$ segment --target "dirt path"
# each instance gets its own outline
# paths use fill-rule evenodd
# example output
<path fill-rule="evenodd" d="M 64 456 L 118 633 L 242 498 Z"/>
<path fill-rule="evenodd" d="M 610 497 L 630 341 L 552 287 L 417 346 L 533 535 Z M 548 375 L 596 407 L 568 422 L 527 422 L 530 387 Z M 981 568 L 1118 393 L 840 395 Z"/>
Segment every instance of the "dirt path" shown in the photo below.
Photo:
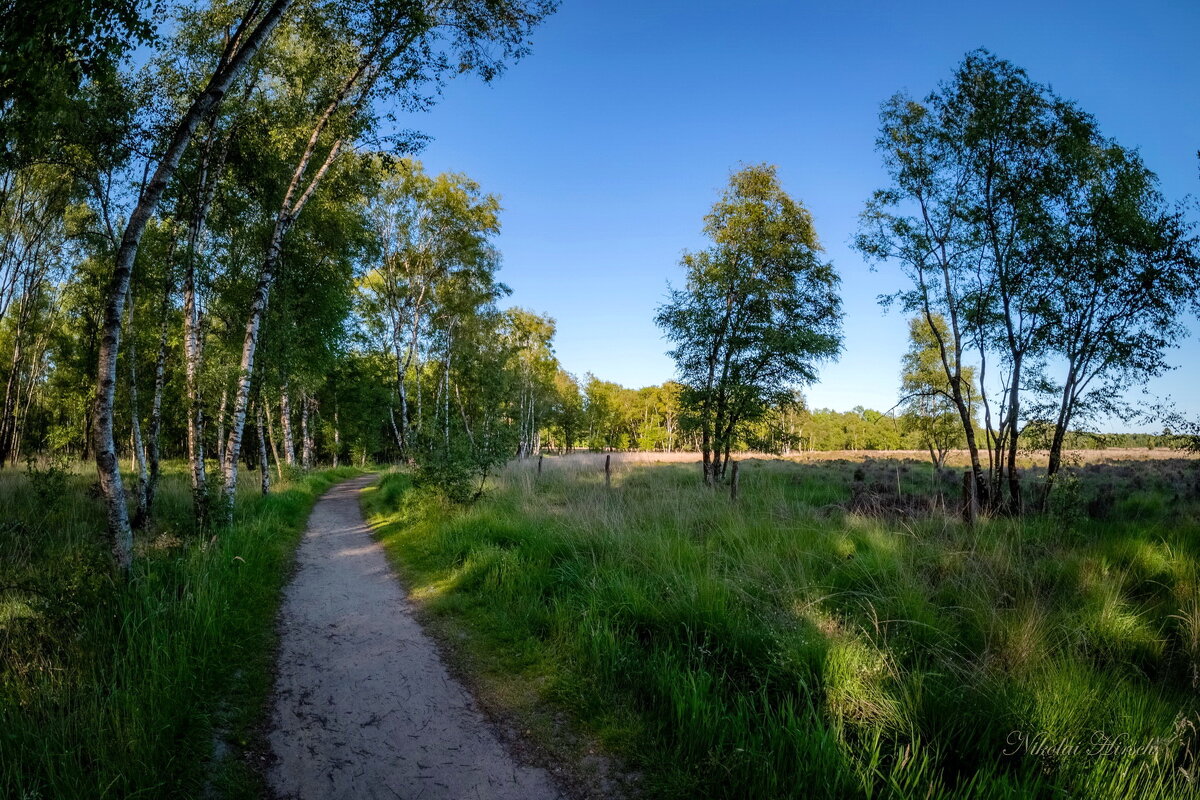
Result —
<path fill-rule="evenodd" d="M 366 475 L 335 486 L 315 506 L 297 556 L 297 571 L 285 594 L 281 615 L 276 692 L 269 743 L 276 758 L 268 777 L 275 792 L 282 798 L 455 798 L 542 800 L 561 796 L 544 770 L 516 764 L 465 689 L 449 675 L 434 646 L 415 621 L 404 592 L 364 522 L 356 495 L 375 478 Z"/>

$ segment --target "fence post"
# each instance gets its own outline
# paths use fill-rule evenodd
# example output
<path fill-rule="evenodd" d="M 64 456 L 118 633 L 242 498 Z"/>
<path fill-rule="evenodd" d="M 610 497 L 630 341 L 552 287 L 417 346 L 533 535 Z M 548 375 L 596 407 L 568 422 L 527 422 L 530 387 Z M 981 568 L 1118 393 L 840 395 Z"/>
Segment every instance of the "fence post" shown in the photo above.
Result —
<path fill-rule="evenodd" d="M 738 499 L 739 477 L 739 464 L 736 460 L 732 462 L 731 487 L 731 501 L 735 501 Z"/>
<path fill-rule="evenodd" d="M 604 471 L 605 469 L 605 481 L 606 489 L 611 487 L 611 454 L 606 454 Z"/>
<path fill-rule="evenodd" d="M 542 466 L 544 455 L 539 453 L 539 458 L 537 466 L 537 475 L 540 476 L 542 472 Z"/>
<path fill-rule="evenodd" d="M 978 500 L 974 476 L 972 470 L 966 470 L 963 475 L 962 502 L 962 514 L 964 522 L 969 526 L 974 526 L 978 515 Z"/>

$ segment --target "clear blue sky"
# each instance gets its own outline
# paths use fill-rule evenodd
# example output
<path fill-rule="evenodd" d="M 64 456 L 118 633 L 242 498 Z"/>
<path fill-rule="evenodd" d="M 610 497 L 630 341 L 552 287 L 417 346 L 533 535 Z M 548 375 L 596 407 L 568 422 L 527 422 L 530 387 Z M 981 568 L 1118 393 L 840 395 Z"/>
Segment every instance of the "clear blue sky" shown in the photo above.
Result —
<path fill-rule="evenodd" d="M 437 108 L 408 122 L 434 138 L 421 157 L 430 171 L 464 171 L 503 198 L 502 277 L 514 290 L 511 301 L 558 320 L 557 352 L 565 368 L 636 387 L 670 379 L 674 369 L 652 317 L 669 281 L 678 281 L 680 251 L 702 247 L 701 219 L 738 163 L 769 162 L 778 165 L 784 188 L 810 208 L 824 245 L 844 280 L 845 352 L 807 392 L 813 407 L 886 409 L 896 402 L 899 358 L 905 347 L 905 319 L 876 305 L 876 296 L 899 288 L 903 279 L 892 266 L 873 273 L 849 246 L 864 199 L 886 183 L 874 145 L 879 104 L 901 88 L 921 97 L 949 75 L 966 51 L 984 45 L 1097 116 L 1106 134 L 1140 150 L 1170 199 L 1200 194 L 1196 153 L 1200 146 L 1200 9 L 1198 0 L 1107 2 L 761 2 L 564 0 L 561 10 L 535 34 L 534 53 L 490 86 L 466 80 L 451 83 Z M 1183 367 L 1149 387 L 1160 396 L 1170 395 L 1193 416 L 1199 414 L 1200 327 L 1190 320 L 1193 334 L 1173 359 Z"/>

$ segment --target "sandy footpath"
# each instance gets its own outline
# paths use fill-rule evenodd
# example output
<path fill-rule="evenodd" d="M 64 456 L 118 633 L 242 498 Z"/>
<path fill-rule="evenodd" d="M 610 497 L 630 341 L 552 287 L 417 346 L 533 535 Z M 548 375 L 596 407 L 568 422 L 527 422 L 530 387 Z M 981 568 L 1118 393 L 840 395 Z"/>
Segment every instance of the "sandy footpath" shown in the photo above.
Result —
<path fill-rule="evenodd" d="M 449 675 L 433 644 L 414 619 L 405 594 L 365 524 L 359 508 L 357 492 L 375 479 L 367 475 L 335 486 L 316 504 L 298 552 L 296 574 L 286 590 L 279 623 L 280 647 L 269 743 L 275 759 L 267 777 L 280 798 L 384 798 L 536 800 L 561 797 L 546 771 L 516 763 L 465 689 Z"/>

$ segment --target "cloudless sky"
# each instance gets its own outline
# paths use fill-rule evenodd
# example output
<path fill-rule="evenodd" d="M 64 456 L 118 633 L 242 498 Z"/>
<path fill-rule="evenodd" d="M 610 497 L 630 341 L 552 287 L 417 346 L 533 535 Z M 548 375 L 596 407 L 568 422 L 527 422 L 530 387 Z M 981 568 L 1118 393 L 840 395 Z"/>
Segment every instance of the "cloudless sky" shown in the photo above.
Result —
<path fill-rule="evenodd" d="M 852 2 L 564 0 L 560 11 L 535 32 L 533 53 L 489 86 L 473 80 L 452 81 L 438 107 L 405 123 L 434 137 L 421 157 L 429 171 L 463 171 L 503 198 L 502 279 L 514 289 L 510 302 L 556 318 L 558 356 L 566 369 L 637 387 L 671 379 L 674 368 L 652 316 L 670 281 L 681 282 L 680 252 L 703 247 L 702 220 L 734 169 L 743 163 L 776 163 L 785 190 L 808 205 L 829 256 L 842 276 L 846 335 L 843 355 L 806 391 L 811 407 L 888 409 L 896 402 L 900 356 L 906 348 L 905 318 L 880 308 L 875 299 L 904 285 L 898 268 L 886 264 L 873 273 L 850 245 L 864 200 L 887 183 L 874 148 L 880 102 L 901 89 L 922 97 L 948 76 L 967 51 L 984 45 L 1098 117 L 1105 134 L 1139 149 L 1170 200 L 1200 193 L 1196 152 L 1200 145 L 1200 0 L 979 2 Z M 1192 336 L 1172 357 L 1181 368 L 1148 387 L 1196 417 L 1200 326 L 1189 318 Z"/>

